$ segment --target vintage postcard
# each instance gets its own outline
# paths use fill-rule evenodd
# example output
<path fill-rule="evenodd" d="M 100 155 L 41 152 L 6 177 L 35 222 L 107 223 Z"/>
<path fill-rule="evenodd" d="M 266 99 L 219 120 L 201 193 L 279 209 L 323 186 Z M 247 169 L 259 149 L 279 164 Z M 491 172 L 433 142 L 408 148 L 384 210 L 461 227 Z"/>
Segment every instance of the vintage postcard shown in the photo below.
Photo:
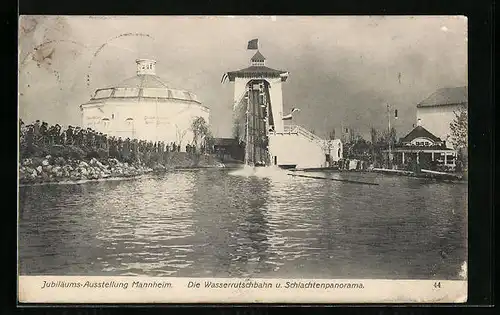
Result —
<path fill-rule="evenodd" d="M 468 143 L 467 20 L 464 16 L 19 16 L 18 302 L 23 303 L 460 303 L 467 301 Z"/>

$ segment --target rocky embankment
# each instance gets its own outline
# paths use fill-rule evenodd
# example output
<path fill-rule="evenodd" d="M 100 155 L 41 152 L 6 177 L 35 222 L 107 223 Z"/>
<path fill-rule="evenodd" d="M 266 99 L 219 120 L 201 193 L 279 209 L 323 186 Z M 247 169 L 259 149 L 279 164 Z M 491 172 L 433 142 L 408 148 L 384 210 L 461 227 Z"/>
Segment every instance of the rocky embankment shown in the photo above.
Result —
<path fill-rule="evenodd" d="M 141 163 L 131 163 L 121 162 L 114 158 L 82 158 L 78 156 L 66 157 L 48 155 L 41 157 L 36 156 L 22 159 L 19 168 L 19 184 L 24 185 L 53 182 L 74 182 L 112 178 L 128 178 L 153 173 L 161 173 L 172 170 L 187 168 L 200 168 L 223 167 L 225 166 L 217 161 L 210 155 L 190 155 L 184 152 L 170 153 L 164 160 L 158 159 L 154 163 L 151 159 L 147 164 Z"/>
<path fill-rule="evenodd" d="M 48 155 L 44 158 L 35 157 L 22 160 L 19 170 L 19 180 L 20 184 L 30 184 L 46 182 L 76 181 L 87 180 L 93 180 L 109 178 L 121 178 L 137 176 L 153 172 L 153 169 L 139 164 L 133 164 L 123 163 L 113 158 L 105 159 L 99 159 L 93 158 L 88 161 L 59 157 L 53 157 Z"/>

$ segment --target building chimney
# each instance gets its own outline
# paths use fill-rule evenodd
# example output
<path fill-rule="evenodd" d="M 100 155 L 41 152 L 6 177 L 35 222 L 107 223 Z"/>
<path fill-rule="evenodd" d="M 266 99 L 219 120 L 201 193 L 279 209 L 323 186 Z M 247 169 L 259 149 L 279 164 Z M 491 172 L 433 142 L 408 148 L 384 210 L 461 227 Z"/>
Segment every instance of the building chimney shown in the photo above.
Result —
<path fill-rule="evenodd" d="M 417 119 L 417 126 L 422 126 L 422 121 L 419 117 L 419 119 Z"/>
<path fill-rule="evenodd" d="M 137 66 L 137 75 L 156 75 L 155 68 L 156 62 L 155 60 L 145 59 L 138 59 L 136 60 Z"/>

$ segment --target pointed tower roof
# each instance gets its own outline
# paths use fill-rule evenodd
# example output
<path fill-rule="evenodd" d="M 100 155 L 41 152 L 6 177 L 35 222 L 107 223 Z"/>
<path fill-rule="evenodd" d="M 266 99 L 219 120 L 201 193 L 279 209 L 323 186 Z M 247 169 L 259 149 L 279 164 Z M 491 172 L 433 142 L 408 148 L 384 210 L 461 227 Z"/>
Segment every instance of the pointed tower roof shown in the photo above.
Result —
<path fill-rule="evenodd" d="M 251 61 L 255 61 L 262 62 L 266 60 L 266 58 L 259 52 L 261 51 L 257 51 L 251 59 Z"/>
<path fill-rule="evenodd" d="M 234 71 L 227 72 L 225 75 L 230 81 L 234 81 L 236 77 L 246 78 L 251 77 L 259 77 L 280 78 L 283 82 L 287 80 L 289 74 L 288 71 L 280 70 L 273 69 L 266 66 L 265 63 L 266 58 L 258 50 L 251 59 L 251 66 L 246 68 Z"/>

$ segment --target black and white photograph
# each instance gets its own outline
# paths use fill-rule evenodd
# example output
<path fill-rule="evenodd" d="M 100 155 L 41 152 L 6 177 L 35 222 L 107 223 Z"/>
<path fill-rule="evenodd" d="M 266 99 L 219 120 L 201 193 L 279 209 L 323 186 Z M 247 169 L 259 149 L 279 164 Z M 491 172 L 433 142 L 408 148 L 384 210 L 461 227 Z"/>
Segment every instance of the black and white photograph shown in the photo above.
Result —
<path fill-rule="evenodd" d="M 18 268 L 20 301 L 45 303 L 132 302 L 308 302 L 465 302 L 467 298 L 468 222 L 468 116 L 467 17 L 461 16 L 59 16 L 24 15 L 19 17 L 18 78 Z"/>

